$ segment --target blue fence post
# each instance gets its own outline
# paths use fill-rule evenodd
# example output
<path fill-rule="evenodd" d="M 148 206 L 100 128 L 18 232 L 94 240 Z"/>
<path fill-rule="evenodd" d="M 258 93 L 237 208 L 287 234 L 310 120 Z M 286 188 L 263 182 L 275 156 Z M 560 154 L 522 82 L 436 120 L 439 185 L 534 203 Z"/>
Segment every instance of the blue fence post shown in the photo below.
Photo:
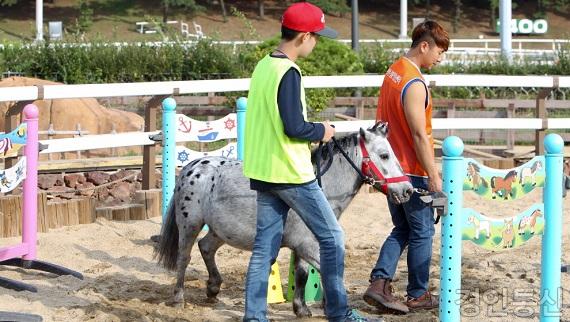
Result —
<path fill-rule="evenodd" d="M 562 303 L 561 284 L 561 274 L 560 270 L 561 264 L 562 217 L 562 197 L 563 151 L 564 143 L 563 139 L 557 134 L 548 134 L 544 140 L 544 144 L 546 152 L 545 159 L 545 169 L 546 173 L 545 184 L 543 195 L 545 228 L 542 243 L 541 282 L 540 313 L 540 322 L 553 321 L 560 321 L 560 311 Z"/>
<path fill-rule="evenodd" d="M 463 183 L 466 173 L 466 169 L 464 159 L 462 155 L 464 148 L 462 140 L 456 136 L 450 136 L 443 141 L 443 189 L 448 197 L 448 212 L 442 216 L 442 224 L 440 272 L 440 311 L 439 316 L 441 322 L 455 322 L 460 321 L 460 301 L 461 279 L 462 225 L 461 219 L 463 195 Z"/>
<path fill-rule="evenodd" d="M 236 109 L 237 113 L 237 156 L 238 160 L 243 160 L 243 142 L 245 131 L 245 114 L 247 106 L 247 98 L 243 97 L 238 98 L 236 103 L 237 107 Z"/>
<path fill-rule="evenodd" d="M 163 222 L 165 221 L 168 208 L 174 191 L 175 183 L 176 137 L 175 111 L 176 107 L 176 101 L 170 97 L 163 100 L 162 105 L 163 112 L 162 117 L 163 146 L 162 151 L 162 216 Z"/>

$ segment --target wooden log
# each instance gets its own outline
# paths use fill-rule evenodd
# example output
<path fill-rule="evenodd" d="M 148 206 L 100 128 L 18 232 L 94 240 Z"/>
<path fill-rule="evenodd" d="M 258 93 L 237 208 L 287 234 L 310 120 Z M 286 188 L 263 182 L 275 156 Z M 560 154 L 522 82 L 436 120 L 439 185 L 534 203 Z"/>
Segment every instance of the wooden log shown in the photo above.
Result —
<path fill-rule="evenodd" d="M 102 217 L 107 219 L 108 220 L 112 220 L 112 211 L 110 211 L 108 207 L 103 207 L 99 208 L 96 208 L 95 210 L 96 218 L 98 218 Z"/>
<path fill-rule="evenodd" d="M 68 219 L 68 225 L 78 225 L 79 223 L 79 200 L 75 199 L 74 201 L 73 199 L 66 202 Z"/>
<path fill-rule="evenodd" d="M 22 218 L 21 207 L 19 204 L 18 199 L 21 197 L 14 195 L 9 195 L 2 198 L 1 207 L 1 211 L 4 215 L 3 226 L 4 224 L 4 231 L 5 237 L 12 237 L 19 236 L 21 233 Z M 21 212 L 17 212 L 19 207 L 20 211 Z"/>
<path fill-rule="evenodd" d="M 68 209 L 65 202 L 57 202 L 56 204 L 55 202 L 56 208 L 57 227 L 60 227 L 69 225 L 69 222 Z"/>
<path fill-rule="evenodd" d="M 131 206 L 130 204 L 129 219 L 132 220 L 142 220 L 146 219 L 146 209 L 144 204 L 132 204 Z"/>
<path fill-rule="evenodd" d="M 112 215 L 112 219 L 118 221 L 125 221 L 129 220 L 129 208 L 131 208 L 127 205 L 123 205 L 123 206 L 112 207 L 111 210 Z"/>
<path fill-rule="evenodd" d="M 47 232 L 49 227 L 48 228 L 47 211 L 47 194 L 45 193 L 38 193 L 37 202 L 37 231 L 40 232 Z"/>
<path fill-rule="evenodd" d="M 56 207 L 57 207 L 56 203 L 47 203 L 46 206 L 46 216 L 47 226 L 49 229 L 58 228 L 58 224 Z"/>
<path fill-rule="evenodd" d="M 96 217 L 95 210 L 94 202 L 92 199 L 88 198 L 82 198 L 84 199 L 79 199 L 78 207 L 79 217 L 78 215 L 79 220 L 79 224 L 87 224 L 95 222 Z"/>
<path fill-rule="evenodd" d="M 135 202 L 138 204 L 143 204 L 146 210 L 146 219 L 162 215 L 161 210 L 161 204 L 162 200 L 161 195 L 161 189 L 152 189 L 148 190 L 142 190 L 136 191 L 135 196 Z"/>

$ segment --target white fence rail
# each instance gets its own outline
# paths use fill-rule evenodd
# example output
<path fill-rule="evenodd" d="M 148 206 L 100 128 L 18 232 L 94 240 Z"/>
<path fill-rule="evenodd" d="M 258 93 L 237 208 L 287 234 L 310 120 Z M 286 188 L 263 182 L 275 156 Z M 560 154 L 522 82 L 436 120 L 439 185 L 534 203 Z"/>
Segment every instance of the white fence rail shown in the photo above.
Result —
<path fill-rule="evenodd" d="M 151 82 L 120 84 L 51 85 L 0 88 L 0 101 L 30 101 L 38 99 L 57 99 L 95 97 L 140 96 L 194 94 L 217 92 L 248 91 L 250 79 L 227 79 L 219 80 L 161 82 Z M 428 75 L 425 80 L 433 86 L 464 87 L 501 87 L 570 88 L 570 76 L 502 76 L 480 75 Z M 49 146 L 42 153 L 70 152 L 106 148 L 152 145 L 156 143 L 149 139 L 149 135 L 159 133 L 155 132 L 134 132 L 115 134 L 89 135 L 76 138 L 45 140 L 40 142 Z M 455 118 L 451 119 L 433 119 L 433 129 L 543 129 L 543 121 L 539 118 L 494 119 Z M 350 88 L 379 87 L 384 76 L 374 75 L 362 75 L 360 76 L 322 76 L 304 77 L 306 88 Z M 361 127 L 366 128 L 373 124 L 372 119 L 363 121 L 348 121 L 334 122 L 337 132 L 341 133 L 357 131 Z M 550 118 L 544 124 L 548 129 L 570 129 L 570 118 Z M 183 142 L 182 138 L 176 141 Z"/>
<path fill-rule="evenodd" d="M 514 38 L 512 41 L 512 52 L 514 56 L 542 60 L 542 58 L 553 59 L 557 51 L 570 46 L 570 40 L 566 39 L 540 39 Z M 451 39 L 449 48 L 447 53 L 451 58 L 471 61 L 473 58 L 496 55 L 500 54 L 500 38 L 482 38 L 480 39 Z M 411 39 L 360 39 L 359 44 L 377 44 L 384 46 L 397 47 L 392 50 L 397 51 L 408 47 L 411 43 Z M 134 45 L 138 46 L 145 45 L 160 47 L 176 43 L 172 41 L 158 41 L 156 42 L 137 42 L 133 43 L 119 42 L 106 43 L 105 45 L 120 47 Z M 233 46 L 234 53 L 238 46 L 249 45 L 256 45 L 263 42 L 251 40 L 249 41 L 213 41 L 214 44 Z M 90 47 L 91 43 L 60 43 L 57 45 L 72 46 Z M 178 42 L 184 46 L 193 47 L 198 41 L 192 41 Z M 351 43 L 351 39 L 340 39 L 339 42 L 347 44 Z M 6 46 L 14 46 L 0 44 L 0 51 Z"/>
<path fill-rule="evenodd" d="M 93 84 L 73 85 L 55 85 L 8 87 L 0 88 L 0 102 L 11 101 L 21 101 L 43 99 L 90 98 L 133 96 L 142 96 L 184 94 L 216 93 L 238 91 L 247 91 L 249 88 L 250 78 L 242 79 L 205 80 L 191 81 L 144 82 L 134 83 Z M 563 88 L 570 88 L 570 76 L 511 76 L 489 75 L 426 75 L 426 80 L 431 86 L 450 87 L 471 87 L 552 88 L 556 87 Z M 357 75 L 353 76 L 312 76 L 304 77 L 304 83 L 306 88 L 354 88 L 379 87 L 383 80 L 383 76 L 377 75 Z"/>

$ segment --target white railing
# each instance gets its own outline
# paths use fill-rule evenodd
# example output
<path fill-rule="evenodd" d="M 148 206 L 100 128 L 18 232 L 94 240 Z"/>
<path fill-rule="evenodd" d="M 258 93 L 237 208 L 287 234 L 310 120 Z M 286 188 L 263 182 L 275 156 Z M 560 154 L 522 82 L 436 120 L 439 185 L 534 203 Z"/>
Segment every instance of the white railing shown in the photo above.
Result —
<path fill-rule="evenodd" d="M 21 101 L 41 99 L 90 98 L 134 96 L 166 95 L 175 94 L 196 94 L 217 92 L 248 91 L 250 78 L 239 79 L 207 80 L 125 83 L 101 84 L 25 86 L 0 88 L 0 102 L 13 101 Z M 426 80 L 431 86 L 448 87 L 480 87 L 551 88 L 555 87 L 570 88 L 570 76 L 512 76 L 490 75 L 455 75 L 425 75 Z M 352 76 L 311 76 L 303 77 L 305 88 L 352 88 L 379 87 L 383 80 L 383 75 L 356 75 Z M 40 97 L 40 86 L 44 94 Z"/>
<path fill-rule="evenodd" d="M 513 54 L 522 56 L 552 55 L 557 51 L 565 47 L 570 46 L 570 40 L 566 39 L 542 39 L 512 38 L 512 50 Z M 448 51 L 449 55 L 455 55 L 466 54 L 476 56 L 497 54 L 500 50 L 500 38 L 485 38 L 475 39 L 451 39 Z M 359 44 L 366 44 L 392 45 L 400 48 L 395 51 L 406 48 L 411 44 L 411 39 L 360 39 Z M 156 41 L 154 42 L 115 42 L 105 43 L 104 45 L 120 47 L 132 45 L 139 46 L 146 45 L 159 47 L 176 43 L 172 41 Z M 256 40 L 239 41 L 230 40 L 226 41 L 211 41 L 216 44 L 233 46 L 234 53 L 238 46 L 249 45 L 257 45 L 263 42 Z M 72 46 L 89 47 L 93 44 L 87 43 L 59 43 L 56 45 L 65 46 Z M 197 40 L 176 42 L 186 46 L 194 46 L 197 42 Z M 349 45 L 352 41 L 349 39 L 338 39 L 339 42 Z M 7 45 L 0 44 L 0 51 Z M 26 44 L 25 46 L 35 46 Z M 468 44 L 473 46 L 464 46 Z"/>
<path fill-rule="evenodd" d="M 227 79 L 221 80 L 151 82 L 116 84 L 54 85 L 32 86 L 0 88 L 0 102 L 9 101 L 30 101 L 40 99 L 55 99 L 96 97 L 139 96 L 191 94 L 218 92 L 248 91 L 250 79 Z M 450 87 L 499 87 L 570 88 L 570 76 L 508 76 L 486 75 L 427 75 L 425 80 L 433 86 Z M 88 135 L 77 138 L 54 139 L 40 141 L 49 146 L 41 153 L 69 152 L 105 148 L 115 148 L 129 146 L 142 146 L 155 144 L 148 136 L 159 133 L 155 132 L 134 132 L 114 134 Z M 437 130 L 442 129 L 525 129 L 538 130 L 544 128 L 542 119 L 536 118 L 494 119 L 454 118 L 452 119 L 433 119 L 433 128 Z M 307 88 L 359 88 L 370 87 L 379 88 L 384 76 L 374 75 L 359 75 L 357 76 L 313 76 L 304 78 L 304 83 Z M 372 119 L 362 121 L 347 121 L 333 122 L 338 133 L 357 131 L 361 127 L 366 128 L 373 124 Z M 551 118 L 546 120 L 546 129 L 570 129 L 570 118 Z M 176 138 L 180 143 L 184 139 Z"/>

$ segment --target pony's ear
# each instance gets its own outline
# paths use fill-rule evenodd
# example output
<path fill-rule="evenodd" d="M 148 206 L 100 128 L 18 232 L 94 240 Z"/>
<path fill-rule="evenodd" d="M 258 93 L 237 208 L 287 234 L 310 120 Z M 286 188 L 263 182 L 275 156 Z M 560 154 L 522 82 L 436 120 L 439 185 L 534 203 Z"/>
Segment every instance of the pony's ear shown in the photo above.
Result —
<path fill-rule="evenodd" d="M 386 137 L 388 133 L 388 124 L 389 123 L 380 121 L 376 123 L 370 130 L 371 131 L 378 134 L 381 134 Z"/>
<path fill-rule="evenodd" d="M 363 138 L 366 143 L 368 140 L 367 134 L 365 130 L 363 128 L 359 128 L 361 129 L 359 130 L 361 138 Z"/>

